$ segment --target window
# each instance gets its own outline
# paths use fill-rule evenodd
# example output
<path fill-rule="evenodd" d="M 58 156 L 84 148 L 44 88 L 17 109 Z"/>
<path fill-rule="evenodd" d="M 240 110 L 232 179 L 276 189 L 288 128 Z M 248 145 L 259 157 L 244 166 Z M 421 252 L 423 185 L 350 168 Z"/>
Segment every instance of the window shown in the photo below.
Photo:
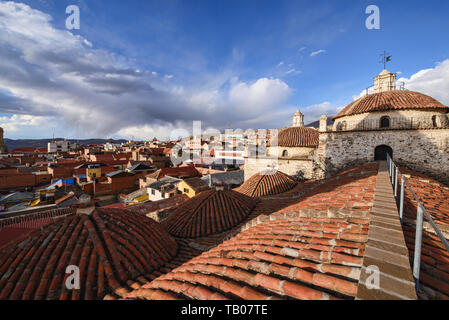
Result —
<path fill-rule="evenodd" d="M 289 151 L 285 150 L 282 152 L 282 156 L 284 157 L 288 157 L 288 152 Z"/>
<path fill-rule="evenodd" d="M 382 118 L 381 116 L 380 123 L 380 128 L 389 128 L 390 126 L 390 118 L 387 116 L 383 116 Z"/>
<path fill-rule="evenodd" d="M 188 188 L 184 188 L 184 193 L 189 193 L 189 189 Z"/>
<path fill-rule="evenodd" d="M 342 121 L 342 122 L 337 123 L 336 130 L 339 131 L 346 130 L 346 121 Z"/>
<path fill-rule="evenodd" d="M 165 192 L 162 192 L 161 195 L 162 198 L 165 198 Z"/>
<path fill-rule="evenodd" d="M 153 188 L 151 191 L 152 196 L 153 195 L 155 195 L 155 190 Z"/>
<path fill-rule="evenodd" d="M 170 193 L 169 197 L 173 197 L 174 195 L 174 193 Z"/>
<path fill-rule="evenodd" d="M 433 127 L 437 127 L 438 126 L 437 123 L 437 116 L 435 115 L 433 116 L 432 117 L 432 123 Z"/>

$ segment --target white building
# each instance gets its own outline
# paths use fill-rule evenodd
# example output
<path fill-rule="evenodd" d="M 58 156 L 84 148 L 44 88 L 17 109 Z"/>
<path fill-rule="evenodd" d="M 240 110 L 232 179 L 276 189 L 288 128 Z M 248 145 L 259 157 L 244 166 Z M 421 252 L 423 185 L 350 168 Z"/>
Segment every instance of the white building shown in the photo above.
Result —
<path fill-rule="evenodd" d="M 58 141 L 53 141 L 48 143 L 48 153 L 65 152 L 71 151 L 75 150 L 79 148 L 79 143 L 74 142 L 70 142 L 66 140 L 62 140 Z"/>

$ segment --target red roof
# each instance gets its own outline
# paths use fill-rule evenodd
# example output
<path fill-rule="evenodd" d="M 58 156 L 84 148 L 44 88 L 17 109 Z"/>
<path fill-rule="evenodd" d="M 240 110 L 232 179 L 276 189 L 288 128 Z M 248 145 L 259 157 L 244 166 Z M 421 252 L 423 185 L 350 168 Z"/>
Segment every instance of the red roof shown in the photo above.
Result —
<path fill-rule="evenodd" d="M 252 197 L 259 197 L 278 194 L 286 192 L 294 188 L 298 183 L 297 181 L 288 175 L 277 170 L 268 170 L 261 173 L 257 173 L 244 182 L 239 188 L 234 190 Z"/>
<path fill-rule="evenodd" d="M 291 128 L 286 128 L 279 131 L 277 138 L 277 142 L 278 146 L 285 147 L 317 147 L 319 140 L 319 134 L 317 130 L 312 128 L 304 127 L 289 127 Z"/>
<path fill-rule="evenodd" d="M 201 177 L 201 173 L 193 167 L 189 166 L 184 166 L 186 167 L 164 168 L 160 169 L 155 172 L 145 176 L 149 178 L 160 179 L 166 176 L 170 176 L 180 178 Z"/>
<path fill-rule="evenodd" d="M 422 93 L 405 90 L 395 90 L 393 91 L 388 91 L 371 94 L 360 98 L 349 104 L 343 109 L 333 118 L 334 120 L 341 117 L 346 116 L 359 114 L 367 112 L 396 110 L 425 109 L 432 110 L 439 109 L 448 113 L 449 108 L 431 97 Z"/>
<path fill-rule="evenodd" d="M 230 239 L 198 256 L 127 295 L 128 298 L 147 299 L 309 299 L 317 300 L 326 299 L 354 299 L 357 292 L 370 220 L 370 212 L 373 202 L 377 171 L 377 164 L 370 164 L 346 171 L 320 184 L 298 199 L 291 200 L 290 205 L 280 209 L 280 200 L 264 200 L 259 203 L 263 206 L 267 203 L 278 204 L 278 211 L 265 216 L 259 216 L 246 224 L 249 228 Z"/>
<path fill-rule="evenodd" d="M 442 242 L 435 233 L 432 227 L 425 222 L 428 226 L 424 226 L 423 235 L 420 281 L 421 293 L 421 297 L 425 297 L 428 299 L 449 299 L 449 255 Z M 427 211 L 443 233 L 449 234 L 449 187 L 444 184 L 424 175 L 400 167 L 400 171 L 405 174 L 410 185 L 417 196 L 424 205 Z M 410 257 L 413 261 L 414 252 L 417 204 L 407 187 L 405 193 L 403 228 L 404 234 Z"/>
<path fill-rule="evenodd" d="M 64 208 L 62 209 L 58 209 L 43 211 L 35 212 L 13 217 L 0 219 L 0 248 L 4 245 L 17 238 L 23 234 L 39 228 L 44 226 L 53 222 L 57 219 L 75 213 L 74 209 L 68 208 Z"/>
<path fill-rule="evenodd" d="M 256 201 L 249 197 L 234 191 L 223 191 L 209 190 L 202 193 L 181 204 L 172 212 L 167 220 L 163 222 L 163 226 L 173 235 L 184 238 L 191 238 L 220 233 L 230 229 L 245 219 L 256 205 Z"/>
<path fill-rule="evenodd" d="M 141 215 L 133 215 L 120 210 L 109 209 L 107 213 L 100 210 L 94 211 L 91 215 L 79 214 L 57 221 L 16 240 L 0 251 L 0 299 L 102 299 L 107 293 L 114 292 L 119 295 L 126 293 L 127 281 L 152 272 L 174 257 L 177 250 L 177 243 L 153 220 Z M 67 277 L 66 270 L 67 265 L 77 265 L 80 269 L 80 290 L 68 290 L 64 284 Z"/>

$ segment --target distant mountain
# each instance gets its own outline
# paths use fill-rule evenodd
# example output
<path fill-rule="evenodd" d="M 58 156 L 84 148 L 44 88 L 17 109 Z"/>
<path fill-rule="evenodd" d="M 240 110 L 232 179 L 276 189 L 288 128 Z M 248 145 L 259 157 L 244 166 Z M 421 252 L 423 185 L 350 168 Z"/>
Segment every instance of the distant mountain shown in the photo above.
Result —
<path fill-rule="evenodd" d="M 309 127 L 319 128 L 319 120 L 312 122 L 304 126 Z M 327 125 L 332 125 L 333 123 L 332 117 L 334 116 L 329 116 L 331 117 L 328 117 L 327 121 Z"/>
<path fill-rule="evenodd" d="M 13 150 L 19 148 L 29 147 L 36 148 L 47 148 L 47 144 L 53 140 L 51 139 L 9 139 L 5 138 L 4 141 L 9 150 Z M 119 139 L 120 140 L 108 139 L 67 139 L 68 141 L 73 142 L 77 142 L 82 145 L 95 144 L 103 144 L 107 142 L 118 143 L 122 143 L 127 142 L 127 140 Z M 62 138 L 55 138 L 55 140 L 65 140 Z"/>

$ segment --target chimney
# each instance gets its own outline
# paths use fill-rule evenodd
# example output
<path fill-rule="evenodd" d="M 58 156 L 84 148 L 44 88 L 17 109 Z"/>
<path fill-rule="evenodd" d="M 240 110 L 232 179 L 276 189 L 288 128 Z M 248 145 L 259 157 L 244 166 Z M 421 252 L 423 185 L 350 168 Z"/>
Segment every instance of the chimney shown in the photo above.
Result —
<path fill-rule="evenodd" d="M 319 123 L 319 131 L 322 132 L 326 132 L 327 130 L 327 123 L 328 117 L 326 115 L 322 115 L 320 118 Z"/>

